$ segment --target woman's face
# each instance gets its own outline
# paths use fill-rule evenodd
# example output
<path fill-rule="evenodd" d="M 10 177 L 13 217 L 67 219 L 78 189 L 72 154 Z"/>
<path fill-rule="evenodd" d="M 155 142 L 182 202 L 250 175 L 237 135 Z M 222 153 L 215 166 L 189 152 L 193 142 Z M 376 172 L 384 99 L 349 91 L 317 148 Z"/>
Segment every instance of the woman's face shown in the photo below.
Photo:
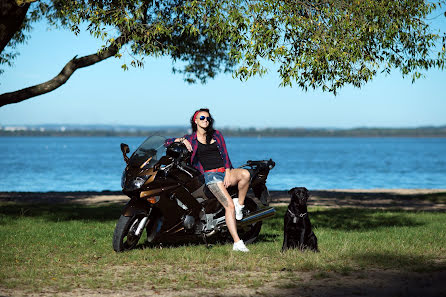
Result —
<path fill-rule="evenodd" d="M 195 119 L 195 123 L 198 124 L 196 125 L 204 129 L 206 129 L 209 125 L 209 120 L 208 120 L 210 116 L 208 112 L 202 111 L 198 113 Z"/>

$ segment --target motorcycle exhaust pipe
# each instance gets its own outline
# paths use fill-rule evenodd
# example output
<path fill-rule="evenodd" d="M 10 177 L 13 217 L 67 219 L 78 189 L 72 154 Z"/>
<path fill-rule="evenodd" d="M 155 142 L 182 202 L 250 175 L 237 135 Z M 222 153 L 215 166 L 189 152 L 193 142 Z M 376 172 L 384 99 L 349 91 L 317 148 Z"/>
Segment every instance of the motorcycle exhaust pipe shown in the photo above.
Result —
<path fill-rule="evenodd" d="M 249 225 L 257 222 L 271 217 L 275 215 L 276 211 L 273 207 L 269 207 L 268 208 L 262 209 L 249 214 L 249 215 L 243 218 L 239 221 L 237 221 L 237 225 L 240 226 Z"/>
<path fill-rule="evenodd" d="M 273 207 L 269 207 L 268 208 L 262 209 L 249 214 L 249 215 L 243 218 L 239 221 L 237 221 L 237 226 L 241 226 L 250 225 L 257 222 L 271 217 L 275 215 L 276 211 Z M 226 225 L 224 217 L 221 217 L 217 223 L 217 226 L 220 227 L 224 225 Z"/>

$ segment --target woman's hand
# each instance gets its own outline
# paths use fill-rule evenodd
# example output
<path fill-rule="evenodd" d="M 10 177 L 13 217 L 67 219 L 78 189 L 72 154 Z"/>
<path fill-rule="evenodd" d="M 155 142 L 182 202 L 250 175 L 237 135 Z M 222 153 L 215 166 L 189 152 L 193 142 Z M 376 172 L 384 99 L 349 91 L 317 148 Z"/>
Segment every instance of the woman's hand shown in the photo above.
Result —
<path fill-rule="evenodd" d="M 184 144 L 190 153 L 191 151 L 192 153 L 192 149 L 193 151 L 191 144 L 186 138 L 182 137 L 183 138 L 179 138 L 175 139 L 175 142 L 180 142 Z"/>
<path fill-rule="evenodd" d="M 185 145 L 189 152 L 192 152 L 193 148 L 192 150 L 192 146 L 190 142 L 186 139 L 184 139 L 183 142 L 184 146 Z"/>
<path fill-rule="evenodd" d="M 223 183 L 225 187 L 226 188 L 227 188 L 231 185 L 230 180 L 230 169 L 226 169 L 225 174 L 224 180 Z"/>

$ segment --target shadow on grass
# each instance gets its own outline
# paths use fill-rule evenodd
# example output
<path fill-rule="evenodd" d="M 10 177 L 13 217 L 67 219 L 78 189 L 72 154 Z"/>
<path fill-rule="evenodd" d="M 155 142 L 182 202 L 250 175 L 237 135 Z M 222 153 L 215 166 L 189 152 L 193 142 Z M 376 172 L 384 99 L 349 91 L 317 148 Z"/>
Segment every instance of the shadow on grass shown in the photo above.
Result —
<path fill-rule="evenodd" d="M 119 218 L 123 205 L 119 204 L 93 205 L 71 204 L 33 204 L 22 203 L 18 204 L 8 204 L 0 205 L 0 225 L 7 224 L 7 220 L 13 220 L 21 218 L 37 218 L 52 222 L 69 221 L 77 220 L 80 221 L 96 221 L 100 222 L 115 221 Z M 279 235 L 272 231 L 268 232 L 263 229 L 256 242 L 272 242 L 276 241 Z M 201 245 L 205 242 L 200 239 L 194 241 L 189 238 L 181 239 L 176 243 L 167 243 L 162 245 L 165 247 L 169 246 L 171 247 L 195 244 Z M 155 248 L 159 246 L 158 244 L 142 244 L 137 248 Z M 225 241 L 209 239 L 209 243 L 213 245 L 225 243 Z"/>
<path fill-rule="evenodd" d="M 367 267 L 393 268 L 398 267 L 409 267 L 411 271 L 416 271 L 420 272 L 442 270 L 446 269 L 446 262 L 441 263 L 432 259 L 428 257 L 422 256 L 402 254 L 397 252 L 392 253 L 390 252 L 383 253 L 375 252 L 364 252 L 352 255 L 352 260 L 360 266 Z"/>
<path fill-rule="evenodd" d="M 377 199 L 396 200 L 394 201 L 403 200 L 412 200 L 416 199 L 423 200 L 427 200 L 436 203 L 446 203 L 446 192 L 433 193 L 425 194 L 403 194 L 380 192 L 344 192 L 340 191 L 318 190 L 312 190 L 311 194 L 315 196 L 327 198 L 342 199 L 348 198 L 353 200 L 372 201 Z M 278 196 L 280 195 L 276 194 Z"/>
<path fill-rule="evenodd" d="M 384 227 L 415 227 L 423 225 L 423 224 L 407 216 L 408 211 L 388 211 L 365 209 L 329 209 L 321 211 L 315 211 L 309 215 L 313 219 L 315 228 L 325 228 L 343 230 L 360 230 L 367 231 Z"/>
<path fill-rule="evenodd" d="M 7 204 L 0 206 L 0 217 L 16 219 L 27 217 L 37 218 L 55 222 L 75 220 L 96 221 L 104 222 L 105 221 L 116 220 L 119 218 L 123 205 L 121 204 L 110 204 L 98 206 L 92 206 L 76 204 L 27 204 Z M 2 219 L 0 224 L 4 223 L 4 219 Z"/>
<path fill-rule="evenodd" d="M 227 244 L 232 244 L 233 240 L 229 234 L 229 233 L 222 234 L 207 238 L 205 243 L 203 238 L 199 236 L 183 235 L 178 235 L 173 237 L 169 237 L 170 239 L 165 238 L 162 243 L 158 242 L 153 243 L 145 242 L 141 242 L 137 245 L 136 249 L 154 249 L 171 247 L 194 246 L 200 245 L 204 245 L 208 244 L 208 248 L 215 246 Z M 280 236 L 277 232 L 272 232 L 268 230 L 262 229 L 260 233 L 254 243 L 267 242 L 276 242 Z M 144 237 L 141 239 L 145 239 Z"/>
<path fill-rule="evenodd" d="M 309 212 L 310 219 L 314 228 L 323 228 L 341 230 L 356 230 L 369 231 L 375 229 L 386 227 L 415 227 L 423 225 L 423 224 L 408 216 L 411 211 L 385 210 L 368 209 L 346 208 L 331 208 L 327 209 L 319 210 Z M 277 207 L 277 215 L 271 220 L 267 222 L 273 230 L 283 230 L 283 218 L 287 207 Z"/>
<path fill-rule="evenodd" d="M 410 211 L 392 211 L 369 209 L 332 208 L 313 211 L 309 213 L 312 224 L 316 228 L 322 228 L 346 231 L 350 230 L 365 231 L 386 227 L 416 227 L 424 224 L 409 216 Z M 95 205 L 67 204 L 7 204 L 0 206 L 0 224 L 6 224 L 8 219 L 15 219 L 27 217 L 42 219 L 55 222 L 76 220 L 85 221 L 97 221 L 101 222 L 110 221 L 114 221 L 119 218 L 123 205 L 119 204 Z M 287 207 L 277 207 L 277 214 L 272 218 L 265 220 L 257 242 L 274 242 L 280 237 L 283 231 L 283 218 Z"/>
<path fill-rule="evenodd" d="M 278 240 L 280 236 L 279 234 L 274 234 L 269 232 L 265 232 L 262 230 L 257 239 L 255 242 L 274 242 Z"/>
<path fill-rule="evenodd" d="M 387 297 L 400 296 L 414 297 L 419 296 L 431 297 L 446 296 L 444 282 L 446 278 L 446 262 L 427 256 L 410 254 L 404 254 L 398 251 L 374 252 L 359 251 L 349 256 L 350 267 L 362 267 L 362 269 L 352 268 L 341 266 L 337 269 L 332 267 L 328 270 L 321 269 L 317 273 L 313 273 L 311 279 L 303 282 L 299 270 L 285 281 L 277 285 L 278 291 L 270 296 L 379 296 Z"/>
<path fill-rule="evenodd" d="M 410 297 L 422 296 L 427 297 L 431 297 L 446 296 L 444 288 L 444 280 L 446 276 L 446 268 L 443 266 L 416 272 L 404 271 L 405 272 L 380 269 L 365 272 L 361 271 L 348 273 L 348 278 L 341 274 L 332 272 L 328 273 L 322 272 L 316 274 L 308 281 L 302 281 L 298 275 L 277 286 L 276 291 L 269 296 L 279 297 L 280 296 L 374 296 L 391 297 L 395 296 Z"/>
<path fill-rule="evenodd" d="M 378 228 L 395 226 L 400 227 L 415 227 L 423 224 L 408 216 L 409 211 L 392 211 L 368 209 L 359 209 L 339 208 L 337 209 L 329 209 L 317 210 L 309 213 L 311 221 L 314 227 L 343 230 L 362 230 L 366 231 Z M 123 205 L 119 204 L 95 205 L 67 204 L 5 204 L 0 207 L 0 217 L 5 218 L 0 220 L 0 224 L 8 218 L 18 219 L 16 218 L 30 217 L 44 219 L 50 221 L 85 220 L 90 221 L 113 221 L 119 218 Z M 283 218 L 287 207 L 277 207 L 277 213 L 273 218 L 265 220 L 259 240 L 268 242 L 275 241 L 279 235 L 283 232 Z"/>
<path fill-rule="evenodd" d="M 84 203 L 90 199 L 98 196 L 100 196 L 105 200 L 102 202 L 109 202 L 111 203 L 116 202 L 116 198 L 126 200 L 128 199 L 122 192 L 118 191 L 104 191 L 100 192 L 86 191 L 78 191 L 74 192 L 0 192 L 0 202 L 32 203 L 33 204 L 59 204 L 80 203 Z"/>

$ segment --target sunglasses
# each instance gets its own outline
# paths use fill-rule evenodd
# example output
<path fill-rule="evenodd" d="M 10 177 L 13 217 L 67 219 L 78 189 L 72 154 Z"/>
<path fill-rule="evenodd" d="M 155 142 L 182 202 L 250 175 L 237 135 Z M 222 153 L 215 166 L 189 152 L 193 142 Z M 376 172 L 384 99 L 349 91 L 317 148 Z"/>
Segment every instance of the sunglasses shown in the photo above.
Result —
<path fill-rule="evenodd" d="M 211 117 L 200 116 L 199 119 L 200 120 L 202 121 L 206 119 L 209 123 L 211 121 Z"/>

